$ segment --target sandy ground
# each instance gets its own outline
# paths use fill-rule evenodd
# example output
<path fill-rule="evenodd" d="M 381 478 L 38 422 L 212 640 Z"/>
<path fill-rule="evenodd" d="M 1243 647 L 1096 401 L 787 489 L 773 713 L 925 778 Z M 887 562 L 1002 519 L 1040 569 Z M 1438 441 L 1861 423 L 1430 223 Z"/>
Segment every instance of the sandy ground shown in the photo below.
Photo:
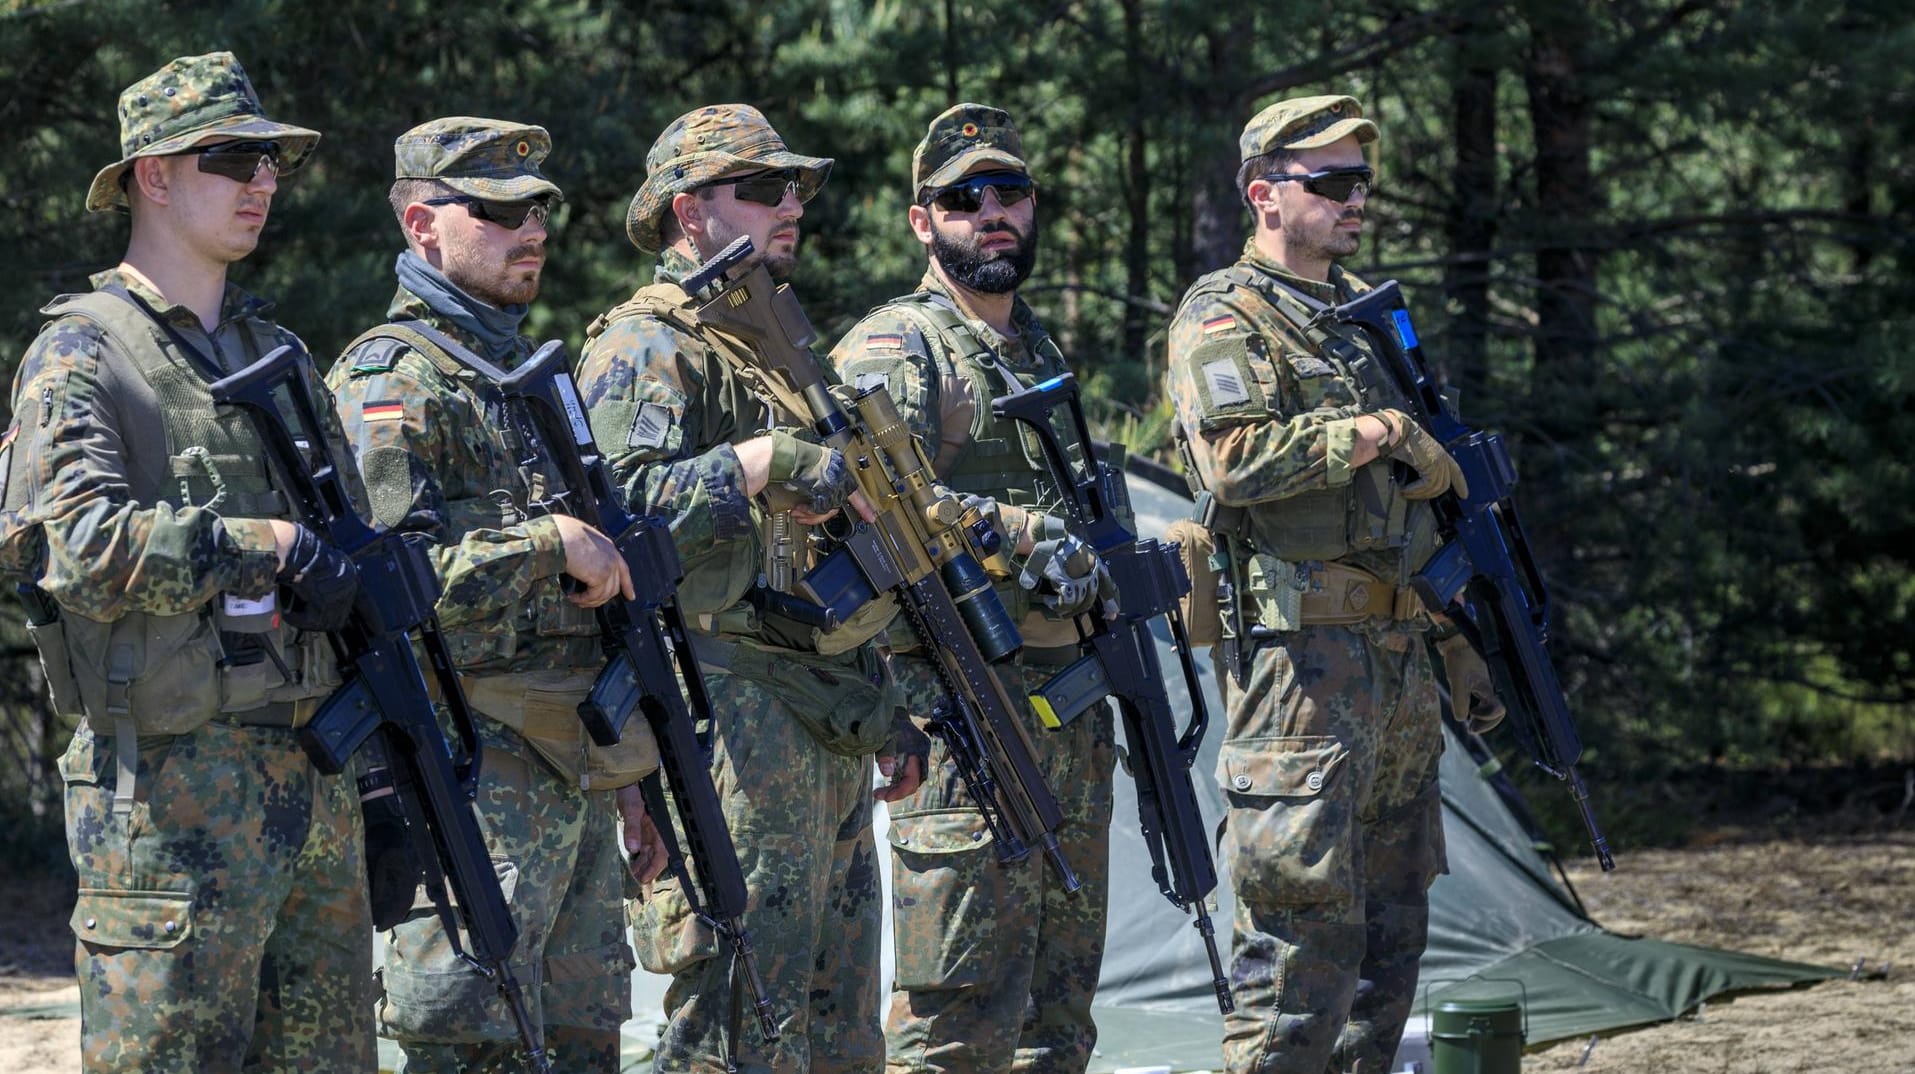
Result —
<path fill-rule="evenodd" d="M 1915 832 L 1865 837 L 1726 841 L 1679 850 L 1628 852 L 1617 873 L 1604 877 L 1589 867 L 1573 868 L 1570 875 L 1597 920 L 1613 930 L 1847 968 L 1866 960 L 1856 980 L 1838 980 L 1786 992 L 1750 994 L 1709 1002 L 1699 1014 L 1670 1023 L 1585 1041 L 1563 1042 L 1531 1053 L 1523 1065 L 1533 1071 L 1582 1069 L 1597 1074 L 1772 1074 L 1852 1072 L 1915 1074 L 1915 856 Z M 32 1017 L 34 1008 L 64 1009 L 78 1000 L 70 978 L 65 892 L 41 881 L 0 880 L 0 900 L 19 911 L 0 932 L 0 1071 L 13 1074 L 78 1070 L 77 1019 Z"/>

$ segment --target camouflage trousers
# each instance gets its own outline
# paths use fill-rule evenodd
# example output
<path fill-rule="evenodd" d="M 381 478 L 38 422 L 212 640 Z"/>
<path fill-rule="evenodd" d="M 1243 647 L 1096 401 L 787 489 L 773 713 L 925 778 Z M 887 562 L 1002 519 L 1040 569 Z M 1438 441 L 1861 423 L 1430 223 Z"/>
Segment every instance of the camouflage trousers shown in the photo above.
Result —
<path fill-rule="evenodd" d="M 712 771 L 748 890 L 745 921 L 781 1032 L 780 1041 L 767 1045 L 750 1014 L 750 995 L 735 974 L 729 946 L 721 950 L 711 929 L 695 919 L 676 880 L 664 875 L 631 908 L 634 942 L 645 969 L 673 976 L 664 1001 L 669 1020 L 658 1046 L 655 1071 L 713 1073 L 726 1070 L 726 1055 L 735 1048 L 738 1069 L 748 1074 L 873 1072 L 883 1063 L 878 1017 L 882 908 L 871 825 L 872 761 L 829 753 L 812 738 L 785 703 L 756 682 L 734 674 L 706 671 L 717 723 Z"/>
<path fill-rule="evenodd" d="M 112 809 L 117 780 L 115 740 L 82 724 L 62 758 L 69 849 L 80 887 L 73 922 L 82 1013 L 82 1060 L 85 1071 L 216 1072 L 256 1070 L 363 1073 L 375 1068 L 368 905 L 358 798 L 348 778 L 317 774 L 290 731 L 212 723 L 187 735 L 142 737 L 132 809 L 117 816 Z"/>
<path fill-rule="evenodd" d="M 614 791 L 585 792 L 563 780 L 513 732 L 484 717 L 480 722 L 485 749 L 477 802 L 479 822 L 519 935 L 509 963 L 523 990 L 532 1020 L 541 1026 L 554 1071 L 611 1074 L 618 1070 L 619 1028 L 630 1016 L 630 982 L 635 963 L 624 933 L 623 897 L 625 876 Z M 422 900 L 409 919 L 387 934 L 379 1031 L 403 1045 L 408 1073 L 528 1070 L 513 1014 L 493 983 L 454 955 L 439 919 Z"/>
<path fill-rule="evenodd" d="M 1108 849 L 1115 747 L 1109 707 L 1099 705 L 1059 731 L 1046 730 L 1026 706 L 1020 706 L 1036 757 L 1065 815 L 1058 841 L 1082 888 L 1067 895 L 1041 851 L 1018 862 L 1001 864 L 983 820 L 941 742 L 934 736 L 929 771 L 918 793 L 890 807 L 896 980 L 885 1028 L 889 1072 L 1082 1072 L 1087 1068 L 1097 1036 L 1090 1010 L 1103 958 L 1108 888 Z M 893 656 L 893 672 L 909 692 L 914 713 L 927 713 L 942 694 L 930 665 L 920 658 Z M 997 665 L 1008 693 L 1020 700 L 1056 670 L 1052 666 Z"/>
<path fill-rule="evenodd" d="M 1224 1056 L 1230 1074 L 1387 1073 L 1416 991 L 1417 966 L 1427 941 L 1428 887 L 1445 867 L 1437 770 L 1442 746 L 1438 695 L 1422 632 L 1396 628 L 1320 626 L 1293 632 L 1256 650 L 1243 689 L 1225 677 L 1224 695 L 1229 721 L 1216 772 L 1229 802 L 1223 849 L 1236 897 L 1230 978 L 1238 1009 L 1225 1019 Z"/>

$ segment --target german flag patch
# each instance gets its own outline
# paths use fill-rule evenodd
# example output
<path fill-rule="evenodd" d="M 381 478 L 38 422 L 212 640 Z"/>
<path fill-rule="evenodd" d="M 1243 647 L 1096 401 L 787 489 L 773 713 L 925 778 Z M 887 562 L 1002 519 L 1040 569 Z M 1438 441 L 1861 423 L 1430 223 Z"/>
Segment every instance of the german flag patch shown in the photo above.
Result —
<path fill-rule="evenodd" d="M 365 404 L 362 408 L 362 421 L 366 423 L 403 420 L 405 414 L 405 409 L 402 403 L 395 401 L 382 401 Z"/>
<path fill-rule="evenodd" d="M 1208 337 L 1232 330 L 1236 327 L 1236 319 L 1233 314 L 1227 313 L 1204 320 L 1201 324 L 1201 331 L 1203 336 Z"/>
<path fill-rule="evenodd" d="M 904 343 L 903 334 L 895 333 L 880 333 L 867 335 L 866 342 L 867 349 L 886 350 L 902 350 Z"/>

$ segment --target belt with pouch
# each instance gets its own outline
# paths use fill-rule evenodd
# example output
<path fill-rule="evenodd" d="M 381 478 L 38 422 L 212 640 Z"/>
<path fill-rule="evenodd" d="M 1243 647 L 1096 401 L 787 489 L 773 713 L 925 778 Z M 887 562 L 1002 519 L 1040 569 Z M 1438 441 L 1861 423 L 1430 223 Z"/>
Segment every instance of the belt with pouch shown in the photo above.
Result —
<path fill-rule="evenodd" d="M 257 708 L 240 712 L 218 712 L 213 718 L 213 722 L 239 727 L 270 727 L 290 730 L 302 726 L 316 711 L 319 698 L 308 698 L 295 701 L 272 702 Z"/>
<path fill-rule="evenodd" d="M 1376 618 L 1398 621 L 1413 619 L 1425 612 L 1420 598 L 1413 587 L 1392 585 L 1361 569 L 1331 562 L 1308 564 L 1308 584 L 1301 595 L 1300 617 L 1303 625 L 1349 625 Z"/>

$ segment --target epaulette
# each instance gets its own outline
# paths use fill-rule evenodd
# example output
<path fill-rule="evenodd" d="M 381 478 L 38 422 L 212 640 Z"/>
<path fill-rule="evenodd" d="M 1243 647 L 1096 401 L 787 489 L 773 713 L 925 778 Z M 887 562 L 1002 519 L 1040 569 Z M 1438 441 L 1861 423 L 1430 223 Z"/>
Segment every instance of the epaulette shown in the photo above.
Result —
<path fill-rule="evenodd" d="M 410 348 L 405 341 L 387 336 L 380 336 L 369 341 L 357 350 L 350 371 L 353 375 L 390 372 L 403 352 Z"/>

